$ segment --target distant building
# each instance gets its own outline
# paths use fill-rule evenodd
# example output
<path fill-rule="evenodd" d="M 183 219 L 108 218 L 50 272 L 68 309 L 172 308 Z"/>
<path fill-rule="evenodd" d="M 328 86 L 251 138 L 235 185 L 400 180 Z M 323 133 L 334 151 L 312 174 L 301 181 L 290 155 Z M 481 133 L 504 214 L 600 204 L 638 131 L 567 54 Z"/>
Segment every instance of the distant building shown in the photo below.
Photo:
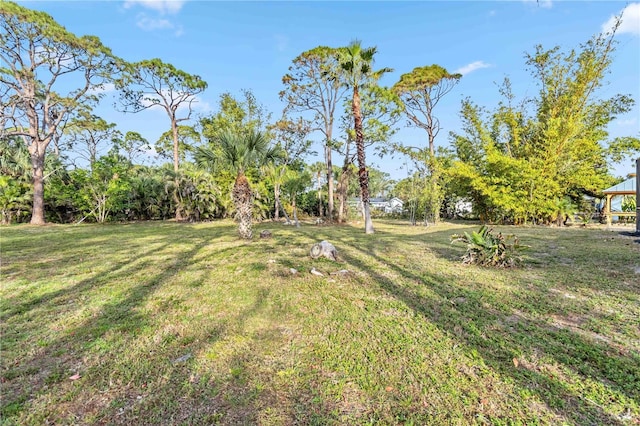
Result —
<path fill-rule="evenodd" d="M 464 199 L 460 199 L 455 202 L 454 209 L 454 213 L 455 217 L 459 217 L 463 218 L 468 217 L 472 214 L 473 210 L 473 205 L 471 201 Z"/>
<path fill-rule="evenodd" d="M 376 198 L 370 198 L 370 205 L 372 209 L 382 211 L 389 214 L 395 213 L 399 214 L 403 212 L 404 202 L 400 199 L 396 197 L 389 199 L 378 197 Z M 360 209 L 361 207 L 361 201 L 359 197 L 355 198 L 352 198 L 348 201 L 348 205 Z"/>

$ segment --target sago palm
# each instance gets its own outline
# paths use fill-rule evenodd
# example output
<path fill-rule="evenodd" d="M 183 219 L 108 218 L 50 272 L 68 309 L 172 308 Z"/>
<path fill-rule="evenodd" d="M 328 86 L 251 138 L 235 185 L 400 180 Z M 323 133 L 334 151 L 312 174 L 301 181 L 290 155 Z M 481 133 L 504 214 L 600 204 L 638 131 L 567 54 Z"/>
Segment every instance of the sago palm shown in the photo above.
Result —
<path fill-rule="evenodd" d="M 253 197 L 252 190 L 246 172 L 251 169 L 256 169 L 262 165 L 274 160 L 278 152 L 270 146 L 270 141 L 266 134 L 255 130 L 245 134 L 238 133 L 227 130 L 219 133 L 213 141 L 216 146 L 214 150 L 208 147 L 200 147 L 197 151 L 195 156 L 196 162 L 199 166 L 208 168 L 212 170 L 225 169 L 231 170 L 236 176 L 232 191 L 232 197 L 236 211 L 236 218 L 238 222 L 238 232 L 240 237 L 246 239 L 252 239 L 252 219 Z"/>

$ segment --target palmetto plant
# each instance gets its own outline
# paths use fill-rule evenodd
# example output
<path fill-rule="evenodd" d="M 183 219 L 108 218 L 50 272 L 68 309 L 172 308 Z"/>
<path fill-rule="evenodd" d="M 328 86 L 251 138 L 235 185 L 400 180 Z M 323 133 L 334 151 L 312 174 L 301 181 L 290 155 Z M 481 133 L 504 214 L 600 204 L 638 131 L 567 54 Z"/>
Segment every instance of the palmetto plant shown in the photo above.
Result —
<path fill-rule="evenodd" d="M 570 198 L 566 197 L 560 199 L 556 199 L 553 206 L 553 220 L 556 222 L 557 226 L 561 226 L 565 225 L 568 220 L 573 217 L 577 210 L 577 207 L 573 203 Z"/>
<path fill-rule="evenodd" d="M 29 153 L 26 146 L 15 138 L 2 138 L 0 141 L 0 220 L 3 224 L 12 222 L 12 218 L 20 216 L 20 212 L 27 212 L 31 209 L 29 201 L 33 194 L 30 186 L 31 176 L 31 166 Z"/>
<path fill-rule="evenodd" d="M 160 175 L 155 175 L 149 170 L 144 170 L 132 178 L 129 196 L 128 205 L 129 210 L 128 215 L 128 219 L 141 220 L 165 219 L 165 217 L 162 212 L 169 209 L 170 197 L 166 192 L 164 183 Z"/>
<path fill-rule="evenodd" d="M 213 142 L 217 145 L 215 150 L 209 147 L 201 147 L 196 151 L 195 158 L 198 165 L 212 170 L 221 169 L 231 170 L 236 176 L 232 191 L 232 197 L 236 210 L 236 218 L 238 222 L 238 232 L 241 238 L 252 239 L 252 223 L 253 193 L 246 172 L 250 169 L 256 169 L 265 164 L 275 160 L 279 152 L 271 146 L 270 141 L 265 133 L 253 130 L 247 134 L 242 134 L 227 130 L 218 134 Z"/>
<path fill-rule="evenodd" d="M 199 221 L 205 219 L 211 219 L 218 215 L 220 209 L 219 200 L 219 189 L 212 175 L 204 170 L 195 168 L 190 163 L 186 163 L 177 174 L 173 170 L 165 169 L 168 178 L 165 185 L 166 193 L 173 198 L 175 211 L 179 212 L 182 220 L 191 221 Z"/>
<path fill-rule="evenodd" d="M 518 254 L 518 250 L 526 247 L 519 244 L 518 238 L 512 234 L 504 236 L 501 233 L 495 234 L 492 229 L 482 225 L 478 232 L 474 231 L 470 234 L 466 232 L 463 234 L 455 234 L 450 237 L 452 243 L 461 242 L 467 244 L 467 250 L 462 259 L 463 263 L 470 264 L 477 264 L 483 266 L 509 267 L 514 266 L 522 259 Z"/>

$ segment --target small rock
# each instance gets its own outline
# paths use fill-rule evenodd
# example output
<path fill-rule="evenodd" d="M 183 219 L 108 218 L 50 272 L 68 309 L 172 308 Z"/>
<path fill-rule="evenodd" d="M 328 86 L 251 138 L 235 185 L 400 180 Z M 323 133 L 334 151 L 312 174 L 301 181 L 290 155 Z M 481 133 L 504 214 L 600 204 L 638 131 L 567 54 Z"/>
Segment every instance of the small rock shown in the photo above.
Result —
<path fill-rule="evenodd" d="M 298 273 L 298 272 L 299 271 L 294 268 L 290 268 L 289 270 L 291 274 L 295 274 L 294 275 Z"/>
<path fill-rule="evenodd" d="M 260 237 L 261 239 L 270 238 L 272 237 L 272 233 L 271 232 L 267 230 L 264 230 L 260 232 Z"/>
<path fill-rule="evenodd" d="M 276 263 L 276 260 L 274 259 L 269 259 L 268 262 L 269 263 L 271 264 Z"/>
<path fill-rule="evenodd" d="M 621 414 L 618 416 L 620 420 L 624 421 L 628 421 L 633 419 L 633 416 L 631 412 L 630 408 L 626 408 L 625 412 Z"/>
<path fill-rule="evenodd" d="M 172 361 L 173 364 L 181 363 L 186 361 L 190 359 L 192 356 L 191 352 L 177 358 Z"/>
<path fill-rule="evenodd" d="M 312 268 L 310 272 L 315 275 L 320 276 L 324 276 L 324 274 L 323 273 L 319 271 L 314 268 Z"/>
<path fill-rule="evenodd" d="M 345 269 L 337 271 L 334 272 L 331 272 L 330 275 L 346 275 L 350 274 L 350 271 Z"/>

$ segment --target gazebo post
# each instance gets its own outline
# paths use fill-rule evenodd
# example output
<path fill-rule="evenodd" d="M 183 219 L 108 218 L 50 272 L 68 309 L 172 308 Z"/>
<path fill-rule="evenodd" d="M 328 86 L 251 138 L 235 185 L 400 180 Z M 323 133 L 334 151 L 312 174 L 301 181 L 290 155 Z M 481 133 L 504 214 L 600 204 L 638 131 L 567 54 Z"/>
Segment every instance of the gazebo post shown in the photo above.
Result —
<path fill-rule="evenodd" d="M 607 227 L 611 227 L 613 220 L 613 216 L 626 217 L 632 217 L 635 215 L 637 218 L 640 213 L 640 209 L 636 203 L 636 209 L 631 211 L 625 210 L 618 210 L 614 212 L 612 209 L 613 197 L 628 197 L 632 199 L 635 195 L 636 200 L 640 200 L 640 191 L 638 187 L 640 184 L 639 173 L 630 173 L 626 180 L 604 190 L 603 193 L 606 197 L 604 208 L 604 213 L 606 217 Z M 640 222 L 636 219 L 636 231 L 640 234 Z M 638 159 L 636 165 L 638 172 L 640 172 L 640 159 Z M 624 205 L 624 199 L 622 201 Z"/>
<path fill-rule="evenodd" d="M 636 161 L 636 234 L 640 234 L 640 156 Z"/>

